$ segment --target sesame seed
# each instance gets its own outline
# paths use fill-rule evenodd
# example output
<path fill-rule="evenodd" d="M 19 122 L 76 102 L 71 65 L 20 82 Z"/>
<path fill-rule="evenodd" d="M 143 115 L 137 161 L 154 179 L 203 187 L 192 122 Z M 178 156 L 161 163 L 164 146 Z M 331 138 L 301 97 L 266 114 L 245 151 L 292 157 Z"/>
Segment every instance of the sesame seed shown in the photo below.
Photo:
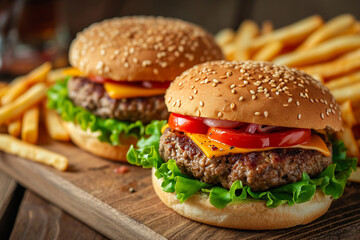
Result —
<path fill-rule="evenodd" d="M 222 112 L 218 112 L 217 116 L 220 117 L 224 116 L 223 115 L 223 113 Z"/>
<path fill-rule="evenodd" d="M 256 99 L 256 95 L 252 95 L 252 100 L 255 100 Z"/>
<path fill-rule="evenodd" d="M 255 111 L 254 115 L 258 116 L 262 114 L 260 112 L 256 112 Z"/>
<path fill-rule="evenodd" d="M 293 99 L 291 97 L 288 99 L 288 103 L 291 103 Z"/>
<path fill-rule="evenodd" d="M 229 87 L 232 89 L 236 87 L 236 86 L 237 85 L 233 84 Z"/>
<path fill-rule="evenodd" d="M 222 75 L 218 77 L 221 79 L 224 79 L 228 77 L 226 75 Z"/>
<path fill-rule="evenodd" d="M 255 91 L 254 90 L 250 90 L 251 95 L 252 94 L 255 94 Z"/>
<path fill-rule="evenodd" d="M 321 113 L 321 118 L 324 119 L 325 117 L 323 113 Z"/>
<path fill-rule="evenodd" d="M 204 102 L 202 101 L 199 102 L 199 103 L 202 108 L 204 106 Z"/>
<path fill-rule="evenodd" d="M 300 106 L 300 102 L 298 101 L 296 101 L 296 105 L 299 106 Z"/>
<path fill-rule="evenodd" d="M 168 100 L 168 103 L 170 103 L 172 99 L 172 98 L 171 96 Z"/>
<path fill-rule="evenodd" d="M 300 121 L 301 118 L 301 114 L 299 113 L 297 117 Z"/>
<path fill-rule="evenodd" d="M 213 79 L 213 82 L 217 84 L 218 83 L 220 82 L 216 79 Z"/>
<path fill-rule="evenodd" d="M 244 97 L 242 96 L 240 96 L 239 99 L 239 101 L 243 101 Z"/>
<path fill-rule="evenodd" d="M 195 88 L 193 92 L 195 93 L 193 94 L 195 94 L 199 93 L 198 92 Z"/>
<path fill-rule="evenodd" d="M 283 107 L 288 107 L 288 104 L 283 104 Z"/>
<path fill-rule="evenodd" d="M 266 111 L 264 111 L 264 115 L 266 119 L 268 116 L 268 112 Z"/>
<path fill-rule="evenodd" d="M 231 89 L 231 93 L 234 94 L 236 93 L 236 90 L 235 89 Z"/>
<path fill-rule="evenodd" d="M 190 100 L 193 100 L 194 98 L 191 94 L 189 97 Z"/>
<path fill-rule="evenodd" d="M 235 104 L 233 103 L 232 104 L 231 102 L 230 107 L 232 110 L 235 108 Z"/>

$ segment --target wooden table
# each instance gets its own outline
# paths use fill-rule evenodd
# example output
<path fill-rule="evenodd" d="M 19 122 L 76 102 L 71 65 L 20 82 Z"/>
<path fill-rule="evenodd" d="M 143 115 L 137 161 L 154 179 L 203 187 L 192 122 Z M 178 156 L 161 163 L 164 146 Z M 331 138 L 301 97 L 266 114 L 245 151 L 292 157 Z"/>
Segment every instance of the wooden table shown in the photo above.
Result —
<path fill-rule="evenodd" d="M 42 199 L 28 190 L 21 190 L 25 192 L 20 205 L 19 197 L 11 197 L 22 193 L 15 181 L 7 176 L 1 176 L 4 180 L 0 179 L 0 192 L 6 195 L 0 195 L 0 225 L 4 222 L 3 212 L 14 208 L 6 207 L 14 199 L 18 201 L 19 209 L 13 230 L 7 234 L 13 239 L 50 239 L 56 236 L 60 239 L 103 239 L 103 236 L 90 229 L 87 225 L 109 238 L 120 239 L 261 239 L 360 239 L 360 184 L 350 183 L 341 199 L 335 200 L 327 213 L 319 219 L 308 225 L 273 231 L 248 231 L 234 230 L 214 227 L 192 221 L 177 214 L 166 207 L 158 198 L 153 191 L 150 179 L 150 171 L 133 166 L 111 162 L 94 156 L 75 147 L 70 143 L 61 143 L 52 141 L 48 136 L 42 135 L 40 145 L 49 149 L 66 155 L 70 160 L 70 169 L 66 172 L 60 172 L 55 169 L 0 152 L 0 171 L 4 172 L 46 200 Z M 115 173 L 113 169 L 123 165 L 129 167 L 129 172 L 122 174 Z M 85 225 L 69 216 L 70 215 L 82 221 Z M 136 191 L 129 191 L 130 187 Z"/>
<path fill-rule="evenodd" d="M 1 239 L 6 239 L 8 238 L 12 240 L 19 239 L 84 239 L 102 240 L 107 238 L 71 216 L 58 207 L 48 202 L 29 190 L 26 190 L 13 179 L 4 173 L 0 171 L 0 193 L 5 193 L 0 195 L 0 233 Z"/>

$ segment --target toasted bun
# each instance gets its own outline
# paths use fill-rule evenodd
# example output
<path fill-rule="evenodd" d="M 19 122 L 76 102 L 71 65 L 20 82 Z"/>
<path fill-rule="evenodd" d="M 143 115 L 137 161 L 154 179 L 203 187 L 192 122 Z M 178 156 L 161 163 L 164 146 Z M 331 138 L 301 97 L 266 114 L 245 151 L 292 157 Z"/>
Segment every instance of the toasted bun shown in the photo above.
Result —
<path fill-rule="evenodd" d="M 95 155 L 112 160 L 116 161 L 127 162 L 126 157 L 127 152 L 129 148 L 132 144 L 136 144 L 137 140 L 134 138 L 126 138 L 120 139 L 121 145 L 114 146 L 104 142 L 100 142 L 97 138 L 98 134 L 87 131 L 82 130 L 80 126 L 70 122 L 61 121 L 68 131 L 70 135 L 71 140 L 78 146 L 83 149 Z"/>
<path fill-rule="evenodd" d="M 336 131 L 341 130 L 342 126 L 340 108 L 327 88 L 302 71 L 284 66 L 280 66 L 267 62 L 243 61 L 238 62 L 214 61 L 195 66 L 182 74 L 171 84 L 165 95 L 165 101 L 169 111 L 184 115 L 244 122 L 268 125 L 300 128 L 321 129 L 329 127 Z"/>
<path fill-rule="evenodd" d="M 161 189 L 162 180 L 155 177 L 153 168 L 152 181 L 155 192 L 164 204 L 181 215 L 196 221 L 211 225 L 222 227 L 238 229 L 261 230 L 265 230 L 287 228 L 299 225 L 307 224 L 324 215 L 330 206 L 332 201 L 331 197 L 324 194 L 318 190 L 310 201 L 300 204 L 296 204 L 292 206 L 282 205 L 275 208 L 267 208 L 264 201 L 257 201 L 240 203 L 226 206 L 224 209 L 219 209 L 210 204 L 208 196 L 204 194 L 195 194 L 181 204 L 174 194 L 165 192 Z"/>
<path fill-rule="evenodd" d="M 224 59 L 223 54 L 212 36 L 199 26 L 176 19 L 157 17 L 135 16 L 110 19 L 92 25 L 77 35 L 76 39 L 72 43 L 70 48 L 69 59 L 71 64 L 86 74 L 96 75 L 120 81 L 141 81 L 145 80 L 154 81 L 170 81 L 174 80 L 176 76 L 194 65 L 207 61 Z"/>

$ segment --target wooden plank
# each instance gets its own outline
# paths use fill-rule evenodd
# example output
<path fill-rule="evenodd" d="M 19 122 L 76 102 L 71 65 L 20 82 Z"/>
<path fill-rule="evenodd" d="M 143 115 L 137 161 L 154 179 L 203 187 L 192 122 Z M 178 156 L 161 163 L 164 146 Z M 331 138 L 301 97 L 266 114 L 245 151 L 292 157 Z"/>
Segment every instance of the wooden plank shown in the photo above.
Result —
<path fill-rule="evenodd" d="M 42 136 L 40 144 L 49 149 L 65 154 L 71 160 L 69 172 L 63 172 L 9 155 L 0 153 L 0 168 L 29 188 L 48 200 L 54 203 L 96 230 L 113 239 L 124 238 L 129 239 L 133 238 L 142 239 L 221 239 L 225 237 L 232 239 L 244 238 L 249 239 L 290 237 L 294 239 L 310 238 L 314 236 L 319 239 L 325 239 L 327 232 L 335 236 L 339 236 L 349 238 L 360 237 L 360 184 L 352 184 L 346 191 L 343 197 L 335 201 L 327 214 L 311 224 L 283 230 L 269 231 L 243 231 L 218 228 L 191 221 L 175 213 L 162 204 L 153 191 L 151 183 L 149 170 L 127 165 L 130 171 L 124 174 L 117 174 L 112 170 L 124 164 L 115 163 L 98 158 L 76 148 L 71 144 L 54 142 L 46 136 Z M 129 192 L 129 188 L 134 188 L 135 192 Z"/>
<path fill-rule="evenodd" d="M 57 207 L 45 201 L 30 191 L 26 191 L 24 195 L 10 239 L 88 239 L 93 239 L 95 240 L 108 239 L 91 229 L 87 226 L 73 218 Z"/>
<path fill-rule="evenodd" d="M 9 176 L 2 172 L 0 172 L 0 216 L 0 220 L 2 219 L 6 211 L 8 206 L 10 203 L 14 193 L 16 189 L 17 184 L 15 180 Z"/>

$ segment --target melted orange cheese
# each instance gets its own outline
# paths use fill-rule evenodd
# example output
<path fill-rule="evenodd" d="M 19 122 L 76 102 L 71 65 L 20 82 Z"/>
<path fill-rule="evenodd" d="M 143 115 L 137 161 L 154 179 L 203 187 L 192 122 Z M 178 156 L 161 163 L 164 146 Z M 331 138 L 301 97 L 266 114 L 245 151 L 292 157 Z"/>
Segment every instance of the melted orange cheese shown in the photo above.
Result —
<path fill-rule="evenodd" d="M 135 86 L 118 83 L 111 83 L 105 82 L 104 85 L 105 91 L 109 94 L 110 98 L 117 99 L 125 98 L 142 97 L 146 97 L 160 95 L 164 94 L 166 90 L 165 88 L 146 88 Z M 86 75 L 76 68 L 68 68 L 63 71 L 64 76 L 65 75 L 70 76 L 86 76 Z"/>
<path fill-rule="evenodd" d="M 258 148 L 253 149 L 233 147 L 210 139 L 205 134 L 199 134 L 185 133 L 188 137 L 192 139 L 195 144 L 199 147 L 208 158 L 218 157 L 232 153 L 244 153 L 260 151 L 266 151 L 274 149 L 278 149 L 276 147 Z M 330 152 L 327 146 L 323 140 L 317 135 L 313 134 L 310 141 L 305 144 L 296 145 L 288 147 L 282 147 L 285 148 L 299 148 L 309 150 L 315 150 L 321 152 L 325 156 L 331 156 Z M 166 125 L 162 129 L 162 133 L 170 125 Z"/>
<path fill-rule="evenodd" d="M 140 97 L 144 97 L 160 95 L 164 94 L 166 90 L 165 88 L 146 88 L 134 86 L 118 83 L 104 83 L 104 87 L 107 92 L 111 98 L 116 99 L 125 98 Z"/>
<path fill-rule="evenodd" d="M 85 74 L 78 69 L 76 68 L 67 68 L 63 70 L 63 74 L 67 76 L 85 76 Z"/>

